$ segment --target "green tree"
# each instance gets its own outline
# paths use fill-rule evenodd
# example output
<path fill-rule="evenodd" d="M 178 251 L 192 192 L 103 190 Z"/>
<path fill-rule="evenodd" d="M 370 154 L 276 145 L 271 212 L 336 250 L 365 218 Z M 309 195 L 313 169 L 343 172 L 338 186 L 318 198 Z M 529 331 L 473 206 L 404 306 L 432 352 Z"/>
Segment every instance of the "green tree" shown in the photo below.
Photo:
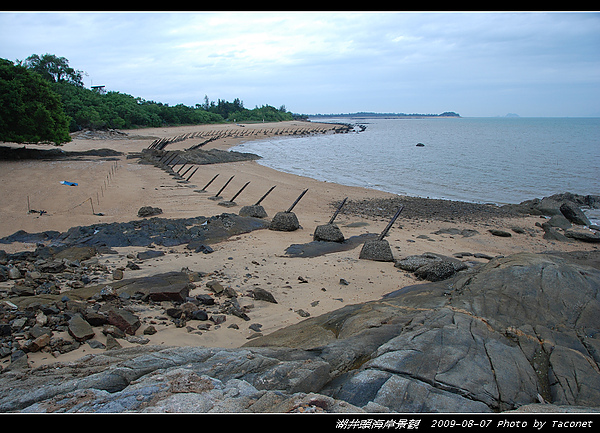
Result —
<path fill-rule="evenodd" d="M 71 140 L 68 127 L 70 120 L 65 114 L 62 107 L 60 98 L 51 88 L 48 82 L 42 79 L 39 74 L 35 73 L 20 65 L 16 65 L 5 59 L 0 59 L 0 141 L 23 143 L 53 142 L 58 145 Z"/>
<path fill-rule="evenodd" d="M 55 55 L 47 53 L 41 56 L 34 54 L 30 56 L 24 61 L 18 61 L 19 64 L 35 71 L 44 79 L 53 82 L 67 82 L 79 86 L 83 86 L 83 71 L 77 71 L 70 67 L 68 60 L 64 57 L 58 57 Z"/>

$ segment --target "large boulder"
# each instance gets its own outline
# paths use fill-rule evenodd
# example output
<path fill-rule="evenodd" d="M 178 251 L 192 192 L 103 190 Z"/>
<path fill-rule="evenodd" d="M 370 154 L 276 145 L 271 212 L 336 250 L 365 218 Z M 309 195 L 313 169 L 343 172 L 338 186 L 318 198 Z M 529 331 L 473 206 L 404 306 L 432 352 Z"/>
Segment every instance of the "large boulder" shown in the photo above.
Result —
<path fill-rule="evenodd" d="M 550 216 L 559 215 L 563 215 L 563 205 L 567 204 L 568 207 L 572 207 L 579 210 L 584 207 L 596 209 L 600 208 L 600 196 L 596 195 L 580 195 L 567 192 L 565 193 L 555 194 L 549 197 L 537 198 L 524 201 L 518 204 L 510 204 L 502 206 L 503 209 L 510 210 L 525 214 Z"/>
<path fill-rule="evenodd" d="M 563 216 L 572 223 L 574 224 L 587 226 L 591 225 L 589 220 L 581 209 L 572 202 L 565 202 L 561 204 L 559 209 Z"/>

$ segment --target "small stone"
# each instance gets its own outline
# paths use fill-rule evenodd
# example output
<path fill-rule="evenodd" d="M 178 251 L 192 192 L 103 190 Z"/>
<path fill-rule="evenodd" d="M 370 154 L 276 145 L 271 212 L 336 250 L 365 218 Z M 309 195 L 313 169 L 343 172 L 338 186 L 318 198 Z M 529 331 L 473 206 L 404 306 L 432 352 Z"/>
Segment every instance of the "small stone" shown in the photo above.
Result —
<path fill-rule="evenodd" d="M 490 229 L 489 232 L 493 235 L 499 237 L 510 237 L 513 235 L 510 233 L 502 230 L 494 229 Z"/>
<path fill-rule="evenodd" d="M 252 295 L 255 300 L 262 300 L 268 302 L 277 304 L 277 302 L 272 294 L 266 290 L 261 288 L 256 287 L 252 289 Z"/>
<path fill-rule="evenodd" d="M 200 302 L 201 304 L 206 305 L 213 305 L 215 304 L 215 300 L 210 295 L 206 294 L 201 294 L 196 296 L 196 300 Z"/>
<path fill-rule="evenodd" d="M 141 323 L 140 324 L 139 318 L 132 313 L 127 310 L 119 308 L 111 308 L 108 313 L 108 317 L 109 323 L 117 327 L 127 334 L 134 335 L 136 330 L 140 327 Z"/>
<path fill-rule="evenodd" d="M 90 347 L 96 349 L 105 349 L 106 347 L 104 344 L 99 341 L 94 339 L 91 339 L 87 341 L 87 342 Z"/>
<path fill-rule="evenodd" d="M 254 323 L 250 325 L 249 328 L 250 329 L 257 332 L 260 332 L 262 327 L 262 324 Z"/>
<path fill-rule="evenodd" d="M 49 344 L 51 339 L 51 335 L 49 334 L 42 334 L 42 335 L 33 340 L 28 347 L 29 352 L 36 352 L 45 347 Z"/>
<path fill-rule="evenodd" d="M 149 251 L 139 252 L 137 255 L 137 259 L 140 260 L 145 260 L 153 258 L 161 257 L 165 254 L 164 251 L 156 250 L 147 250 Z"/>
<path fill-rule="evenodd" d="M 203 310 L 196 310 L 191 313 L 189 317 L 193 320 L 205 321 L 208 320 L 208 314 Z"/>
<path fill-rule="evenodd" d="M 76 341 L 81 342 L 92 338 L 95 334 L 91 326 L 88 322 L 84 320 L 82 316 L 76 313 L 68 322 L 68 332 Z"/>
<path fill-rule="evenodd" d="M 124 273 L 123 275 L 123 270 L 119 269 L 115 269 L 112 274 L 113 281 L 114 280 L 119 280 L 123 279 Z"/>
<path fill-rule="evenodd" d="M 12 267 L 8 269 L 8 278 L 12 280 L 14 280 L 22 278 L 22 275 L 18 268 Z"/>
<path fill-rule="evenodd" d="M 216 280 L 212 280 L 208 282 L 207 281 L 206 286 L 210 289 L 216 294 L 220 294 L 224 291 L 224 287 L 217 281 Z"/>
<path fill-rule="evenodd" d="M 137 264 L 129 260 L 126 266 L 129 269 L 134 270 L 138 270 L 141 268 Z"/>
<path fill-rule="evenodd" d="M 146 335 L 153 335 L 157 333 L 157 331 L 155 327 L 151 325 L 150 325 L 144 329 L 143 334 Z"/>
<path fill-rule="evenodd" d="M 119 343 L 113 335 L 109 334 L 107 334 L 106 339 L 106 350 L 113 350 L 122 348 L 121 344 Z"/>
<path fill-rule="evenodd" d="M 295 312 L 302 317 L 309 317 L 310 315 L 311 314 L 302 309 L 299 309 L 295 311 Z"/>

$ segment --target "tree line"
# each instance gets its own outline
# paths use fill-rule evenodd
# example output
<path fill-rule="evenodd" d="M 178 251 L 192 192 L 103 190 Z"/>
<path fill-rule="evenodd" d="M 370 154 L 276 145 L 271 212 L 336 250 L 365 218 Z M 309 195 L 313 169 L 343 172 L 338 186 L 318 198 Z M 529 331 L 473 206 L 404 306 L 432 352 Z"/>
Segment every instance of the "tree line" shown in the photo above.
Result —
<path fill-rule="evenodd" d="M 49 54 L 39 55 L 35 54 L 22 61 L 12 62 L 6 59 L 0 59 L 0 141 L 27 143 L 45 142 L 59 144 L 70 141 L 69 132 L 85 129 L 129 129 L 139 127 L 154 127 L 193 124 L 220 123 L 229 121 L 242 122 L 271 122 L 293 120 L 295 116 L 282 106 L 278 109 L 269 105 L 247 109 L 238 97 L 232 102 L 219 99 L 215 102 L 205 97 L 203 102 L 191 107 L 180 103 L 174 106 L 144 99 L 116 91 L 105 91 L 100 88 L 86 89 L 83 83 L 84 72 L 71 68 L 66 58 Z"/>

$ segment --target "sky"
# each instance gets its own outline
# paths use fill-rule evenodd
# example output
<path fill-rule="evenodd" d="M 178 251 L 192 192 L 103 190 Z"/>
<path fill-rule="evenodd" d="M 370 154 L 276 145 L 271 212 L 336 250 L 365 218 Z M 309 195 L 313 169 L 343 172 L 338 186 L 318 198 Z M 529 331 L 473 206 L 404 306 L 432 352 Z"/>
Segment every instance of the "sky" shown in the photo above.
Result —
<path fill-rule="evenodd" d="M 85 72 L 84 86 L 105 85 L 107 90 L 124 93 L 151 101 L 192 106 L 202 103 L 206 95 L 212 101 L 241 99 L 246 108 L 268 105 L 301 114 L 369 112 L 438 113 L 453 111 L 464 117 L 493 117 L 514 113 L 524 117 L 600 117 L 600 13 L 594 12 L 343 12 L 190 12 L 34 12 L 0 11 L 0 57 L 11 61 L 22 60 L 33 54 L 51 54 L 67 58 L 71 67 Z"/>

